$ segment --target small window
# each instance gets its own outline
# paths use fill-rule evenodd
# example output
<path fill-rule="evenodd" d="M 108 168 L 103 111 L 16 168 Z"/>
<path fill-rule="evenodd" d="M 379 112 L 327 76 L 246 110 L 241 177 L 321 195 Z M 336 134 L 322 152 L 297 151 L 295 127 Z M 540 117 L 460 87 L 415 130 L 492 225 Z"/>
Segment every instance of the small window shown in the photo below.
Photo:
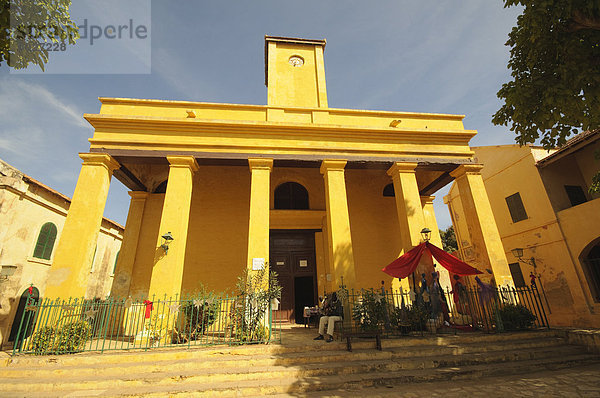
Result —
<path fill-rule="evenodd" d="M 118 259 L 120 252 L 119 250 L 116 255 L 113 268 L 111 276 L 112 275 L 114 275 L 116 271 Z"/>
<path fill-rule="evenodd" d="M 56 238 L 57 232 L 57 227 L 53 223 L 49 222 L 43 225 L 38 236 L 38 237 L 34 251 L 33 257 L 39 258 L 41 259 L 50 260 Z"/>
<path fill-rule="evenodd" d="M 274 208 L 277 209 L 302 210 L 309 209 L 309 199 L 307 190 L 300 184 L 293 182 L 287 182 L 280 185 L 275 189 L 274 196 Z"/>
<path fill-rule="evenodd" d="M 527 219 L 528 217 L 526 212 L 521 198 L 518 192 L 505 198 L 508 206 L 508 207 L 513 223 L 515 223 Z"/>
<path fill-rule="evenodd" d="M 572 206 L 576 206 L 583 203 L 588 202 L 584 191 L 582 187 L 580 186 L 565 185 L 564 187 L 569 199 Z"/>
<path fill-rule="evenodd" d="M 395 196 L 395 192 L 394 187 L 392 182 L 384 187 L 383 194 L 384 197 L 393 197 Z"/>
<path fill-rule="evenodd" d="M 509 267 L 515 287 L 526 287 L 526 285 L 522 272 L 521 268 L 519 263 L 510 263 Z"/>

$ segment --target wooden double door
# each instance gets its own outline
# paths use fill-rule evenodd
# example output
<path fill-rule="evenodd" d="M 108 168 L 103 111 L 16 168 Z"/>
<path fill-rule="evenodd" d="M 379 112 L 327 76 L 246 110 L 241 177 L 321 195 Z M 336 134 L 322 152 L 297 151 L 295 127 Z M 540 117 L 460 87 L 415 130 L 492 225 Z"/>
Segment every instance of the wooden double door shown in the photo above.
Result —
<path fill-rule="evenodd" d="M 270 230 L 270 270 L 277 273 L 279 282 L 282 287 L 282 295 L 279 310 L 276 314 L 277 319 L 286 319 L 292 322 L 303 323 L 303 310 L 305 306 L 314 306 L 317 301 L 317 289 L 315 243 L 315 230 Z"/>

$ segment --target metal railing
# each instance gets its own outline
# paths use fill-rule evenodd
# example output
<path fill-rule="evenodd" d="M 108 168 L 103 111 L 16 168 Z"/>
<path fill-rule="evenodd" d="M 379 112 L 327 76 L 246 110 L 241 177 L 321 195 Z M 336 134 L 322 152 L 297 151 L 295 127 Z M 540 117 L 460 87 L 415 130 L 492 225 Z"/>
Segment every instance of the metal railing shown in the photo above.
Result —
<path fill-rule="evenodd" d="M 162 347 L 179 347 L 265 343 L 281 340 L 281 326 L 272 319 L 271 303 L 244 296 L 214 295 L 205 296 L 165 297 L 158 299 L 154 297 L 150 300 L 118 299 L 94 300 L 76 299 L 36 300 L 29 298 L 21 319 L 15 319 L 19 324 L 12 354 L 29 353 L 40 355 L 95 351 L 146 349 Z"/>
<path fill-rule="evenodd" d="M 529 328 L 549 327 L 544 305 L 536 285 L 518 288 L 510 287 L 499 287 L 485 291 L 475 288 L 464 287 L 459 291 L 444 290 L 417 292 L 387 289 L 383 287 L 376 289 L 347 290 L 343 288 L 338 291 L 338 296 L 342 301 L 344 309 L 344 319 L 342 325 L 345 331 L 355 332 L 379 329 L 384 337 L 418 333 L 455 333 L 468 330 L 479 330 L 491 333 Z"/>

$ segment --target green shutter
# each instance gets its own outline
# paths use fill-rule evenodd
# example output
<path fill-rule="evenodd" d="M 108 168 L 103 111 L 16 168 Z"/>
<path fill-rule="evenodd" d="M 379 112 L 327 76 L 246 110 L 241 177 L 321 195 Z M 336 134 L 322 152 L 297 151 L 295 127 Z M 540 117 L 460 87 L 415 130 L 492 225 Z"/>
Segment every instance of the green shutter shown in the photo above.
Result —
<path fill-rule="evenodd" d="M 120 252 L 121 251 L 117 252 L 115 260 L 113 269 L 112 274 L 114 275 L 116 271 L 118 259 Z"/>
<path fill-rule="evenodd" d="M 57 229 L 55 225 L 49 222 L 43 225 L 40 231 L 36 244 L 33 255 L 34 257 L 49 260 L 51 256 L 57 233 Z"/>

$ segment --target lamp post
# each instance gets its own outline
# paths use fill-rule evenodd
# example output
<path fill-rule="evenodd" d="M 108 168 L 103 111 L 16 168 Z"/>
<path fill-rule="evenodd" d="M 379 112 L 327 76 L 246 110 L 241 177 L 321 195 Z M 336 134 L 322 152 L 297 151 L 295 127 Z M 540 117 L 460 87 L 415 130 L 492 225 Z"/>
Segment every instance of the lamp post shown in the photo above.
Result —
<path fill-rule="evenodd" d="M 515 248 L 511 250 L 513 255 L 519 262 L 533 266 L 533 272 L 534 276 L 538 279 L 544 298 L 550 314 L 551 314 L 551 309 L 545 293 L 545 291 L 541 279 L 541 273 L 538 272 L 535 257 L 532 257 L 524 261 L 522 258 L 524 254 L 524 248 Z"/>
<path fill-rule="evenodd" d="M 168 254 L 169 245 L 174 239 L 170 232 L 167 232 L 167 233 L 161 236 L 162 239 L 162 243 L 160 247 L 164 250 L 166 256 L 166 254 Z"/>
<path fill-rule="evenodd" d="M 427 242 L 430 240 L 431 236 L 431 231 L 429 228 L 425 227 L 420 232 L 424 241 Z"/>

